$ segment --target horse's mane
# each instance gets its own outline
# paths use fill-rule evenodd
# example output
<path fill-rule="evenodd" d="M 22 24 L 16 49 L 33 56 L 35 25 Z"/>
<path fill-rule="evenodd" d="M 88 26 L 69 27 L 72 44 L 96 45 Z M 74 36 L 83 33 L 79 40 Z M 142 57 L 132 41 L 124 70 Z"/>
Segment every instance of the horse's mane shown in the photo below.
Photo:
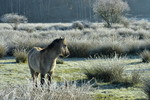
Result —
<path fill-rule="evenodd" d="M 62 40 L 64 39 L 55 39 L 52 43 L 48 45 L 45 49 L 41 50 L 41 52 L 45 51 L 46 49 L 50 49 L 54 47 L 55 45 L 55 43 L 57 43 Z"/>
<path fill-rule="evenodd" d="M 47 49 L 50 49 L 54 47 L 56 42 L 57 44 L 58 42 L 64 40 L 62 39 L 55 39 L 51 44 L 47 46 Z"/>
<path fill-rule="evenodd" d="M 46 47 L 49 49 L 50 49 L 54 47 L 55 45 L 55 43 L 57 43 L 61 40 L 63 39 L 55 39 L 51 44 Z"/>

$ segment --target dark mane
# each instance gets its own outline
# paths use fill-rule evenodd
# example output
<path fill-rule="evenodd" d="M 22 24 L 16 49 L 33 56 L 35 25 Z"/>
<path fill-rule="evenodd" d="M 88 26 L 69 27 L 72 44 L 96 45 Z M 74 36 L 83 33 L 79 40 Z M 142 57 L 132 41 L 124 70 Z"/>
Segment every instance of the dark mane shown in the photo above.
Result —
<path fill-rule="evenodd" d="M 55 43 L 57 43 L 62 40 L 64 39 L 55 39 L 54 41 L 45 48 L 39 52 L 43 52 L 47 49 L 50 49 L 54 47 L 55 45 Z"/>
<path fill-rule="evenodd" d="M 49 49 L 50 49 L 54 47 L 56 42 L 57 44 L 58 42 L 64 40 L 62 39 L 55 39 L 51 44 L 46 47 Z"/>

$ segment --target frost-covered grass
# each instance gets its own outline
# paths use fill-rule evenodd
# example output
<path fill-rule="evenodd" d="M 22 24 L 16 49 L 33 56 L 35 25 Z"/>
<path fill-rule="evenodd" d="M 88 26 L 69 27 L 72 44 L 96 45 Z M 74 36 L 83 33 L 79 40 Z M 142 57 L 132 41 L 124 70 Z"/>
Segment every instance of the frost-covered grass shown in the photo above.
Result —
<path fill-rule="evenodd" d="M 147 98 L 150 99 L 150 80 L 149 79 L 145 81 L 143 91 L 144 89 L 145 94 L 147 94 Z"/>
<path fill-rule="evenodd" d="M 69 85 L 67 86 L 65 85 L 65 81 L 64 83 L 56 84 L 58 83 L 52 83 L 50 86 L 46 85 L 41 88 L 40 84 L 38 87 L 39 88 L 35 88 L 34 89 L 33 84 L 29 83 L 25 85 L 12 86 L 8 86 L 2 91 L 0 91 L 0 99 L 3 100 L 17 100 L 15 99 L 24 100 L 85 100 L 83 99 L 90 100 L 94 100 L 92 95 L 93 94 L 89 92 L 92 91 L 92 85 L 88 84 L 82 84 L 82 87 L 77 86 L 76 83 L 67 84 Z"/>
<path fill-rule="evenodd" d="M 72 51 L 70 57 L 87 57 L 97 55 L 109 57 L 113 56 L 117 53 L 119 56 L 128 55 L 136 55 L 136 54 L 141 52 L 146 49 L 150 49 L 150 23 L 147 21 L 131 21 L 131 23 L 129 23 L 129 27 L 124 27 L 123 25 L 119 24 L 114 24 L 111 28 L 107 28 L 101 23 L 86 23 L 91 26 L 89 27 L 85 27 L 82 29 L 77 29 L 72 27 L 72 23 L 61 23 L 39 24 L 22 24 L 19 26 L 19 30 L 13 30 L 6 24 L 0 24 L 0 36 L 1 43 L 6 45 L 8 47 L 8 51 L 7 54 L 13 54 L 11 53 L 13 49 L 23 47 L 29 50 L 30 49 L 34 46 L 37 46 L 44 47 L 51 43 L 54 39 L 61 37 L 66 37 L 69 45 L 70 50 Z"/>
<path fill-rule="evenodd" d="M 148 64 L 150 61 L 150 51 L 146 50 L 144 50 L 140 55 L 142 59 L 143 62 L 147 62 Z"/>
<path fill-rule="evenodd" d="M 4 45 L 0 45 L 0 58 L 4 57 L 6 55 L 7 47 Z"/>
<path fill-rule="evenodd" d="M 138 83 L 138 84 L 133 86 L 131 85 L 120 83 L 116 83 L 106 82 L 95 80 L 94 79 L 90 81 L 86 76 L 82 70 L 83 67 L 87 67 L 87 68 L 93 65 L 93 66 L 98 64 L 101 65 L 106 65 L 114 66 L 112 65 L 124 66 L 124 70 L 122 74 L 120 74 L 124 76 L 122 77 L 129 77 L 133 76 L 132 73 L 133 71 L 141 73 L 140 74 L 140 80 L 142 80 L 146 78 L 148 78 L 150 71 L 149 73 L 150 64 L 148 63 L 142 63 L 140 59 L 136 58 L 137 59 L 120 58 L 102 59 L 96 58 L 98 59 L 82 59 L 70 58 L 64 59 L 64 63 L 62 64 L 57 64 L 56 67 L 50 89 L 54 89 L 53 90 L 48 92 L 48 88 L 46 85 L 44 90 L 41 90 L 39 85 L 38 89 L 33 90 L 32 80 L 29 69 L 27 63 L 23 64 L 21 64 L 15 63 L 15 59 L 13 56 L 12 58 L 8 57 L 0 60 L 0 75 L 1 79 L 0 81 L 1 85 L 0 86 L 1 98 L 11 98 L 14 100 L 13 98 L 17 98 L 18 97 L 23 99 L 32 97 L 38 99 L 48 98 L 55 97 L 66 98 L 64 97 L 63 97 L 62 93 L 68 95 L 67 99 L 68 98 L 79 98 L 80 95 L 82 97 L 82 99 L 87 97 L 91 95 L 93 99 L 100 100 L 102 100 L 106 98 L 114 100 L 118 99 L 122 100 L 123 99 L 128 99 L 132 100 L 139 99 L 145 99 L 146 97 L 143 90 L 142 89 L 143 85 L 142 82 Z M 136 72 L 134 74 L 137 76 Z M 40 78 L 41 77 L 39 77 L 38 82 Z M 67 82 L 67 84 L 65 83 L 63 82 Z M 57 93 L 57 95 L 54 94 Z M 60 99 L 55 99 L 58 100 Z"/>
<path fill-rule="evenodd" d="M 68 46 L 71 54 L 69 58 L 65 59 L 62 63 L 57 64 L 56 70 L 55 70 L 53 78 L 53 83 L 58 83 L 64 82 L 65 79 L 69 82 L 75 81 L 80 86 L 71 85 L 75 88 L 70 87 L 67 91 L 66 88 L 61 88 L 61 86 L 56 86 L 58 88 L 53 90 L 49 92 L 46 90 L 42 91 L 42 90 L 33 91 L 28 89 L 32 86 L 28 80 L 32 79 L 30 73 L 27 63 L 22 64 L 16 63 L 15 58 L 13 57 L 7 57 L 0 60 L 0 78 L 1 76 L 0 85 L 0 99 L 4 97 L 4 98 L 16 96 L 16 98 L 23 94 L 22 99 L 29 98 L 32 96 L 38 97 L 35 99 L 42 99 L 50 95 L 49 93 L 55 93 L 50 97 L 56 96 L 62 98 L 63 98 L 61 93 L 66 93 L 69 97 L 73 96 L 73 100 L 77 100 L 78 96 L 81 96 L 75 91 L 77 90 L 81 95 L 82 94 L 88 93 L 92 94 L 93 98 L 97 100 L 109 99 L 115 100 L 130 99 L 128 100 L 141 99 L 146 99 L 146 95 L 142 89 L 142 82 L 138 83 L 137 79 L 138 80 L 142 80 L 148 77 L 150 72 L 149 73 L 150 63 L 142 63 L 141 59 L 138 55 L 144 50 L 150 50 L 150 22 L 143 20 L 141 21 L 130 21 L 128 27 L 124 27 L 123 25 L 119 24 L 113 24 L 112 28 L 108 28 L 104 27 L 103 23 L 91 23 L 91 28 L 73 29 L 73 28 L 71 23 L 61 23 L 41 24 L 43 23 L 35 24 L 21 24 L 18 30 L 13 30 L 9 25 L 5 24 L 0 24 L 0 45 L 7 47 L 6 51 L 8 56 L 13 56 L 13 51 L 16 49 L 20 49 L 24 48 L 28 51 L 34 46 L 46 47 L 49 44 L 55 39 L 61 37 L 66 37 L 68 42 Z M 118 66 L 124 66 L 123 74 L 122 72 L 123 77 L 130 77 L 134 82 L 139 84 L 133 86 L 127 86 L 121 83 L 112 84 L 111 82 L 104 83 L 100 81 L 91 81 L 91 84 L 86 87 L 92 85 L 95 90 L 83 91 L 79 91 L 78 90 L 82 89 L 81 80 L 87 82 L 87 76 L 81 70 L 83 66 L 87 68 L 96 64 L 104 66 L 108 65 L 116 65 L 116 62 Z M 86 58 L 91 56 L 95 58 L 93 59 L 86 59 L 80 58 L 82 57 Z M 118 58 L 126 55 L 127 58 Z M 73 93 L 69 93 L 68 95 L 68 91 L 73 91 Z M 39 98 L 38 94 L 43 94 Z M 81 57 L 77 59 L 72 57 Z M 54 91 L 59 94 L 57 96 Z M 102 60 L 102 57 L 107 58 Z M 96 57 L 101 57 L 97 59 L 95 59 Z M 55 87 L 54 84 L 51 87 Z M 23 91 L 26 89 L 28 91 Z M 116 56 L 116 58 L 112 57 Z M 138 72 L 139 74 L 135 73 Z"/>
<path fill-rule="evenodd" d="M 27 62 L 27 54 L 26 49 L 22 49 L 18 50 L 20 49 L 15 49 L 14 51 L 14 55 L 16 59 L 16 62 L 19 63 L 23 63 Z"/>

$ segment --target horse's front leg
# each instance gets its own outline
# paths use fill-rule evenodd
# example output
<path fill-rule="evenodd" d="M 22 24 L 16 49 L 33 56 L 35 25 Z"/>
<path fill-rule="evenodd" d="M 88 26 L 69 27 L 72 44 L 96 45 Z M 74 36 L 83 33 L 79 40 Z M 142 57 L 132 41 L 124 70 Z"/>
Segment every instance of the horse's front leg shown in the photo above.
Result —
<path fill-rule="evenodd" d="M 47 74 L 48 80 L 48 84 L 49 86 L 52 80 L 52 77 L 53 71 L 48 72 L 48 76 Z"/>
<path fill-rule="evenodd" d="M 45 83 L 45 79 L 44 81 L 45 77 L 45 73 L 41 73 L 41 86 Z"/>

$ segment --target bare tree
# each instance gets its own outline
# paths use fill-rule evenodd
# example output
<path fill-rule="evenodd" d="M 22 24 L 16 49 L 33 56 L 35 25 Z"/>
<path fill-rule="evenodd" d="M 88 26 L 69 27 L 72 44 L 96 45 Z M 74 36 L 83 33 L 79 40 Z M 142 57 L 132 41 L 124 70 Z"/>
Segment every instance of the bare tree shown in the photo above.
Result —
<path fill-rule="evenodd" d="M 124 13 L 130 9 L 127 2 L 125 2 L 121 0 L 96 0 L 96 1 L 93 5 L 93 10 L 97 17 L 101 17 L 106 23 L 107 25 L 107 27 L 111 27 L 112 23 L 116 23 L 119 19 L 120 18 L 124 15 Z"/>
<path fill-rule="evenodd" d="M 1 17 L 1 21 L 7 23 L 9 23 L 12 27 L 15 31 L 17 29 L 19 24 L 22 23 L 26 23 L 27 22 L 27 18 L 24 16 L 13 13 L 8 13 L 10 14 L 5 14 Z"/>

